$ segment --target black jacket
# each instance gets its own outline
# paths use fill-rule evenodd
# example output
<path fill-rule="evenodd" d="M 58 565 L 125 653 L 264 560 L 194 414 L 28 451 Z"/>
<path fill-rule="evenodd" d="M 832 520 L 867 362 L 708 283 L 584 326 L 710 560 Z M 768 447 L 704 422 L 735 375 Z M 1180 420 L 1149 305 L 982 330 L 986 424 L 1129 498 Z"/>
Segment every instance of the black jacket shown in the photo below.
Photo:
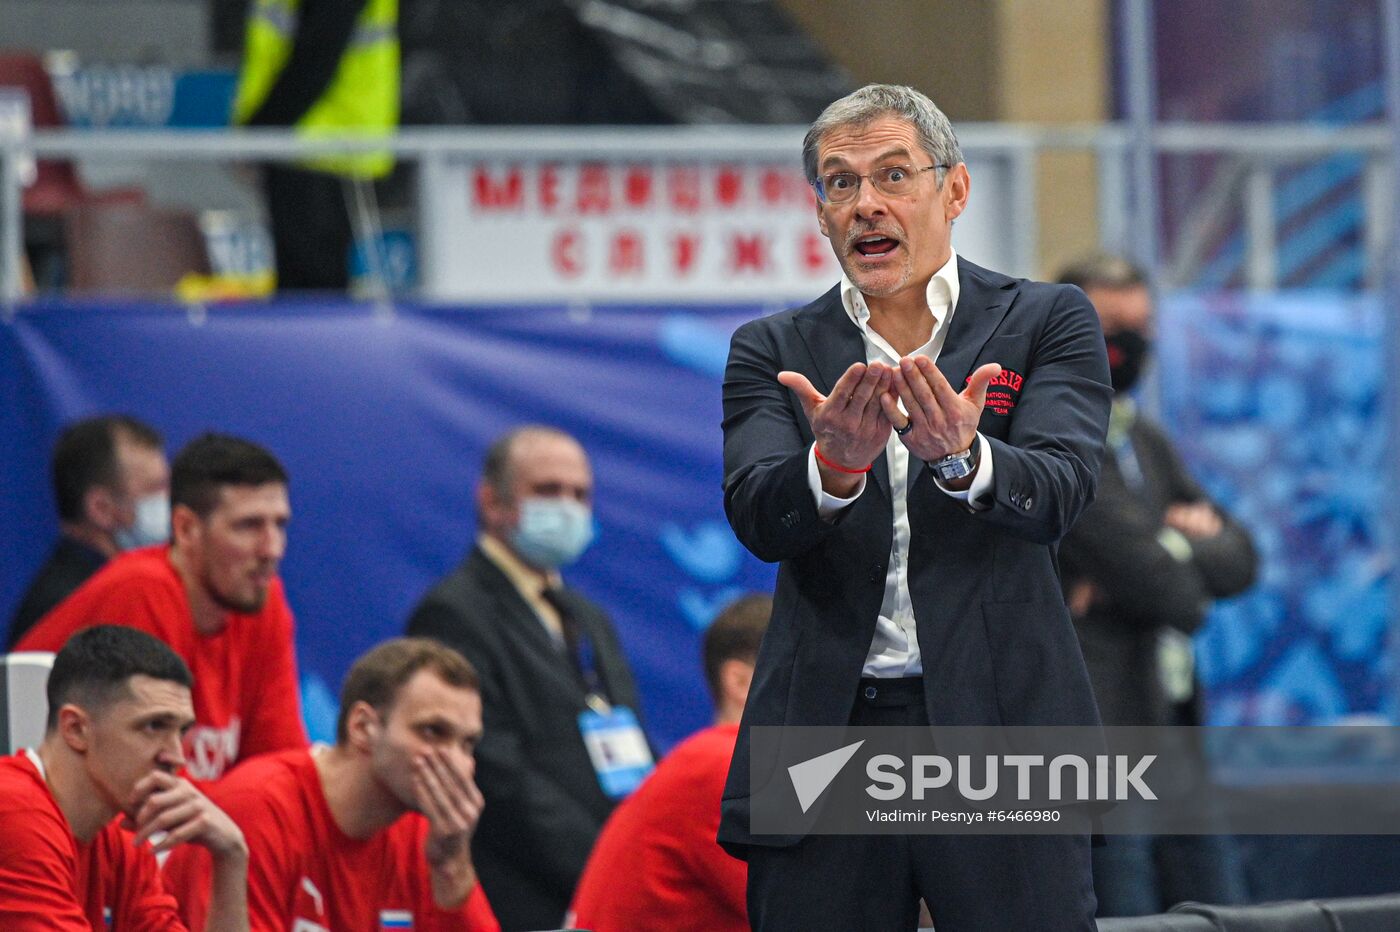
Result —
<path fill-rule="evenodd" d="M 1157 645 L 1162 628 L 1171 628 L 1190 636 L 1200 627 L 1211 601 L 1240 593 L 1252 585 L 1258 561 L 1247 530 L 1218 508 L 1224 527 L 1215 537 L 1191 541 L 1190 560 L 1178 560 L 1157 540 L 1169 505 L 1211 501 L 1188 473 L 1167 436 L 1155 425 L 1138 415 L 1126 433 L 1140 477 L 1129 484 L 1116 456 L 1106 455 L 1098 496 L 1063 542 L 1060 554 L 1067 592 L 1082 580 L 1092 583 L 1098 594 L 1088 609 L 1074 619 L 1104 722 L 1115 725 L 1196 724 L 1195 706 L 1177 710 L 1168 699 L 1158 672 Z"/>
<path fill-rule="evenodd" d="M 15 644 L 46 614 L 80 586 L 107 562 L 107 557 L 83 543 L 66 536 L 61 536 L 44 564 L 31 582 L 14 614 L 9 628 L 7 649 L 12 650 Z"/>
<path fill-rule="evenodd" d="M 407 634 L 435 638 L 465 654 L 482 678 L 484 736 L 476 752 L 476 780 L 487 803 L 472 843 L 475 868 L 504 930 L 559 927 L 595 838 L 614 805 L 601 788 L 581 736 L 578 717 L 588 706 L 572 665 L 510 580 L 478 547 L 473 549 L 464 562 L 428 592 L 409 620 Z M 576 591 L 565 589 L 561 597 L 592 640 L 596 667 L 612 702 L 639 711 L 634 682 L 613 628 L 603 611 Z"/>
<path fill-rule="evenodd" d="M 931 472 L 911 460 L 909 585 L 921 651 L 929 721 L 941 725 L 1096 724 L 1099 719 L 1055 567 L 1054 546 L 1094 495 L 1111 398 L 1105 347 L 1096 314 L 1077 288 L 1016 280 L 959 259 L 960 298 L 937 366 L 956 389 L 978 365 L 998 361 L 1010 375 L 979 421 L 995 461 L 991 508 L 976 513 L 935 486 Z M 834 289 L 810 305 L 745 324 L 733 336 L 724 385 L 725 505 L 739 541 L 762 560 L 780 562 L 772 618 L 763 642 L 724 796 L 720 840 L 740 854 L 744 844 L 793 844 L 797 837 L 749 834 L 749 727 L 756 725 L 844 725 L 848 720 L 882 600 L 894 527 L 886 457 L 877 458 L 862 495 L 830 524 L 819 518 L 807 480 L 807 455 L 813 436 L 797 397 L 775 379 L 781 369 L 800 371 L 825 393 L 851 364 L 867 359 L 862 338 Z"/>

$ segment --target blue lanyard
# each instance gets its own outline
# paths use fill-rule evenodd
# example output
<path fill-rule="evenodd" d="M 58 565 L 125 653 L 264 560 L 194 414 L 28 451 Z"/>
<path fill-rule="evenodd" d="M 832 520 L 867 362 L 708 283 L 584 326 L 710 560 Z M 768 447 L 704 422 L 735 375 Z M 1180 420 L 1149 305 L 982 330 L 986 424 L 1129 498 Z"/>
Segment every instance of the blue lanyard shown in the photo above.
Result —
<path fill-rule="evenodd" d="M 608 707 L 607 693 L 598 670 L 595 648 L 591 637 L 577 615 L 570 610 L 569 600 L 560 589 L 546 589 L 542 593 L 543 598 L 559 613 L 565 650 L 577 674 L 581 686 L 585 692 L 588 705 L 596 710 Z"/>

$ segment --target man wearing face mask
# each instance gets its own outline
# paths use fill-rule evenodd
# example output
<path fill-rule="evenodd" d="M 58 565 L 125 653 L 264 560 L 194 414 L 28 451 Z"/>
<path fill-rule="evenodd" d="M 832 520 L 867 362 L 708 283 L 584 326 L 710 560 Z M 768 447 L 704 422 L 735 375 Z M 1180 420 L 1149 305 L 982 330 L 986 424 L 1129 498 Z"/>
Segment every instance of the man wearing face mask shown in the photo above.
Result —
<path fill-rule="evenodd" d="M 24 594 L 10 624 L 7 649 L 12 648 L 39 619 L 81 585 L 118 552 L 166 542 L 169 535 L 169 470 L 161 435 L 150 425 L 126 415 L 106 415 L 75 421 L 62 431 L 52 453 L 51 473 L 60 526 L 60 539 Z"/>
<path fill-rule="evenodd" d="M 185 765 L 191 779 L 210 782 L 241 761 L 270 751 L 306 747 L 308 740 L 299 709 L 292 614 L 277 569 L 285 552 L 290 509 L 287 472 L 268 450 L 238 437 L 206 433 L 185 445 L 173 460 L 171 474 L 171 544 L 121 554 L 35 625 L 16 646 L 18 650 L 57 651 L 77 632 L 97 624 L 117 624 L 145 631 L 168 644 L 193 671 L 195 723 L 184 735 Z"/>
<path fill-rule="evenodd" d="M 1097 255 L 1062 272 L 1061 281 L 1082 287 L 1099 315 L 1105 337 L 1115 395 L 1097 497 L 1061 544 L 1060 559 L 1065 592 L 1105 725 L 1192 725 L 1201 723 L 1190 636 L 1201 626 L 1211 600 L 1237 595 L 1253 583 L 1257 560 L 1248 532 L 1213 502 L 1192 478 L 1164 431 L 1140 413 L 1131 395 L 1151 352 L 1152 299 L 1144 274 L 1125 259 Z M 1227 904 L 1244 901 L 1243 880 L 1227 839 L 1210 836 L 1113 836 L 1091 854 L 1100 917 L 1159 913 L 1185 899 Z"/>
<path fill-rule="evenodd" d="M 602 609 L 563 583 L 559 569 L 577 560 L 593 538 L 591 467 L 576 439 L 554 428 L 527 425 L 505 434 L 488 449 L 476 495 L 479 535 L 465 561 L 426 595 L 407 623 L 408 635 L 432 637 L 462 652 L 479 671 L 486 732 L 477 750 L 477 782 L 488 803 L 472 842 L 476 867 L 504 930 L 554 928 L 564 915 L 596 835 L 618 799 L 635 787 L 650 769 L 651 757 L 637 720 L 637 691 L 614 629 Z"/>

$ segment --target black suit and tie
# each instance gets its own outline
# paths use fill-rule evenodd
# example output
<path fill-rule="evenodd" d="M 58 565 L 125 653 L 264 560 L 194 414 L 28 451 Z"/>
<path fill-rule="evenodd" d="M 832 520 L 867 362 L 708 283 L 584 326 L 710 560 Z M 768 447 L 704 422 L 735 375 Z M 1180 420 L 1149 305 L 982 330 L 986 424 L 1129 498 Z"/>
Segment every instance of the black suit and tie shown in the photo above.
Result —
<path fill-rule="evenodd" d="M 476 667 L 482 682 L 484 736 L 476 752 L 476 780 L 487 803 L 473 841 L 473 861 L 504 930 L 554 928 L 560 924 L 594 840 L 615 803 L 604 794 L 582 739 L 578 718 L 588 707 L 583 678 L 575 661 L 580 639 L 588 643 L 600 691 L 610 703 L 638 710 L 635 685 L 611 623 L 601 609 L 575 590 L 559 588 L 547 596 L 561 614 L 565 637 L 554 637 L 508 576 L 477 546 L 460 566 L 428 592 L 408 622 L 407 634 L 434 638 L 462 652 Z"/>
<path fill-rule="evenodd" d="M 829 522 L 820 518 L 808 480 L 808 456 L 815 437 L 797 397 L 776 380 L 780 370 L 800 371 L 824 394 L 853 363 L 867 361 L 862 335 L 834 289 L 810 305 L 745 324 L 733 336 L 724 385 L 725 505 L 734 533 L 756 556 L 779 564 L 773 615 L 759 657 L 725 793 L 719 841 L 750 862 L 750 908 L 757 927 L 780 929 L 836 921 L 871 928 L 899 928 L 920 894 L 928 900 L 940 930 L 1093 928 L 1086 838 L 1071 836 L 908 837 L 922 853 L 912 874 L 878 845 L 820 852 L 824 837 L 758 836 L 749 832 L 749 727 L 756 725 L 842 725 L 857 721 L 857 692 L 880 610 L 893 537 L 891 495 L 885 454 L 876 459 L 861 496 Z M 975 511 L 937 487 L 933 475 L 911 456 L 907 503 L 910 528 L 907 579 L 922 660 L 922 703 L 905 723 L 874 713 L 880 723 L 959 725 L 1096 724 L 1099 717 L 1056 572 L 1055 546 L 1094 495 L 1111 397 L 1103 339 L 1094 310 L 1078 289 L 1009 278 L 959 259 L 959 297 L 937 365 L 956 390 L 979 365 L 995 361 L 1013 376 L 982 412 L 978 430 L 989 442 L 994 467 L 992 490 Z M 778 874 L 798 884 L 776 910 L 756 901 L 757 865 L 791 860 Z M 866 910 L 847 920 L 850 897 L 863 898 Z M 892 899 L 894 909 L 873 920 L 869 908 Z"/>

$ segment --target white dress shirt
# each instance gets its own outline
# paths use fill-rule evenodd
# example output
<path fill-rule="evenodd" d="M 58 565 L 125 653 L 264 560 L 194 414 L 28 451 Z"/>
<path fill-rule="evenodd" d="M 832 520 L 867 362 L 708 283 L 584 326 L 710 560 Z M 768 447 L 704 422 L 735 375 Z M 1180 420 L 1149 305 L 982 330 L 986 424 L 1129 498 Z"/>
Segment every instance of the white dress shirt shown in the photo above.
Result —
<path fill-rule="evenodd" d="M 907 500 L 910 455 L 900 438 L 891 431 L 886 450 L 894 524 L 892 548 L 887 567 L 884 594 L 872 641 L 862 675 L 887 678 L 919 675 L 923 669 L 908 581 L 908 560 L 910 533 Z M 960 292 L 957 268 L 957 256 L 954 251 L 947 262 L 931 277 L 925 297 L 934 323 L 929 341 L 908 355 L 924 355 L 936 361 L 945 341 Z M 901 357 L 885 338 L 869 326 L 870 313 L 862 294 L 843 274 L 840 294 L 845 310 L 862 334 L 868 364 L 878 361 L 898 368 Z M 865 475 L 850 498 L 839 498 L 823 491 L 814 445 L 809 452 L 808 477 L 820 517 L 828 521 L 856 500 L 865 490 Z M 941 491 L 975 508 L 992 487 L 993 466 L 990 445 L 979 433 L 980 461 L 972 486 L 964 491 L 950 490 L 935 478 Z"/>

